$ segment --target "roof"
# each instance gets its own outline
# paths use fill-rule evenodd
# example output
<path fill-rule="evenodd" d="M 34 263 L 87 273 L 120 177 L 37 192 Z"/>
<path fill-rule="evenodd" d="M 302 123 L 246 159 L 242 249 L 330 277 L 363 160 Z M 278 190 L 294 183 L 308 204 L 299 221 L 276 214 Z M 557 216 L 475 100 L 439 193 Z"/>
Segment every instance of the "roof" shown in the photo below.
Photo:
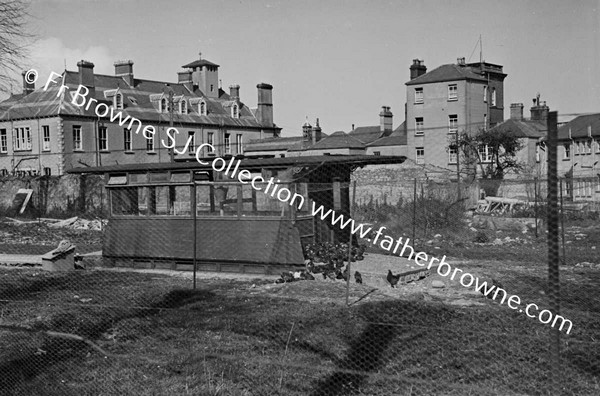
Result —
<path fill-rule="evenodd" d="M 439 82 L 465 80 L 473 80 L 487 82 L 487 80 L 481 73 L 479 68 L 476 69 L 469 66 L 462 66 L 455 64 L 444 64 L 414 79 L 407 82 L 406 85 L 415 85 Z"/>
<path fill-rule="evenodd" d="M 592 136 L 600 136 L 600 112 L 595 114 L 590 114 L 578 116 L 569 122 L 561 126 L 558 130 L 558 138 L 561 139 L 577 138 L 582 137 L 588 137 L 588 127 L 591 127 L 591 132 Z"/>
<path fill-rule="evenodd" d="M 382 137 L 383 133 L 381 130 L 381 125 L 371 126 L 358 127 L 349 132 L 349 135 L 357 139 L 366 144 L 368 144 Z"/>
<path fill-rule="evenodd" d="M 303 136 L 294 136 L 292 137 L 277 137 L 262 139 L 257 139 L 251 140 L 244 145 L 244 151 L 248 152 L 253 151 L 275 151 L 288 150 L 301 149 L 303 146 Z M 321 132 L 322 139 L 328 136 L 325 132 Z"/>
<path fill-rule="evenodd" d="M 326 165 L 330 166 L 343 165 L 362 166 L 376 164 L 397 164 L 402 163 L 406 160 L 406 156 L 383 156 L 361 155 L 319 155 L 315 156 L 304 156 L 276 158 L 261 158 L 257 159 L 241 158 L 240 169 L 294 167 L 316 165 Z M 208 169 L 212 169 L 210 163 L 205 165 L 195 160 L 188 160 L 184 162 L 146 163 L 136 163 L 95 167 L 88 167 L 74 168 L 67 171 L 68 173 L 79 174 L 86 174 L 90 173 L 97 174 L 116 172 L 162 171 L 177 170 Z M 204 162 L 214 161 L 216 158 L 206 158 Z"/>
<path fill-rule="evenodd" d="M 182 66 L 182 68 L 194 68 L 198 67 L 207 66 L 219 67 L 219 65 L 204 59 L 200 59 L 187 64 Z"/>
<path fill-rule="evenodd" d="M 519 137 L 534 138 L 541 138 L 546 136 L 547 130 L 545 123 L 538 121 L 522 120 L 522 121 L 510 119 L 491 128 L 491 131 L 510 131 Z"/>
<path fill-rule="evenodd" d="M 365 144 L 361 141 L 356 138 L 349 135 L 342 131 L 338 131 L 325 138 L 324 138 L 317 142 L 315 144 L 304 149 L 306 151 L 310 150 L 333 149 L 341 148 L 356 149 L 365 149 Z"/>
<path fill-rule="evenodd" d="M 405 129 L 405 122 L 404 122 L 394 130 L 390 135 L 382 137 L 372 142 L 367 145 L 369 147 L 392 146 L 407 145 L 407 133 Z"/>
<path fill-rule="evenodd" d="M 212 125 L 221 125 L 231 127 L 276 128 L 273 124 L 261 125 L 250 108 L 239 102 L 239 118 L 231 118 L 231 107 L 233 103 L 227 94 L 220 90 L 218 98 L 207 97 L 199 90 L 190 91 L 184 84 L 170 83 L 136 78 L 132 87 L 121 77 L 98 74 L 94 74 L 94 82 L 95 88 L 90 95 L 100 103 L 112 105 L 111 96 L 117 91 L 123 95 L 123 118 L 130 116 L 149 123 L 169 123 L 169 112 L 158 112 L 158 105 L 161 97 L 168 98 L 170 88 L 175 96 L 188 101 L 188 114 L 182 114 L 177 111 L 173 112 L 174 125 L 189 123 Z M 72 96 L 79 88 L 79 72 L 65 71 L 62 75 L 63 79 L 56 78 L 57 84 L 51 84 L 45 92 L 42 87 L 27 95 L 15 95 L 0 104 L 0 121 L 57 116 L 87 116 L 96 118 L 94 111 L 96 104 L 89 106 L 78 106 L 72 103 Z M 197 108 L 191 105 L 190 100 L 202 98 L 206 102 L 208 114 L 204 116 L 200 115 Z M 64 91 L 59 95 L 60 84 L 66 85 L 69 89 Z"/>

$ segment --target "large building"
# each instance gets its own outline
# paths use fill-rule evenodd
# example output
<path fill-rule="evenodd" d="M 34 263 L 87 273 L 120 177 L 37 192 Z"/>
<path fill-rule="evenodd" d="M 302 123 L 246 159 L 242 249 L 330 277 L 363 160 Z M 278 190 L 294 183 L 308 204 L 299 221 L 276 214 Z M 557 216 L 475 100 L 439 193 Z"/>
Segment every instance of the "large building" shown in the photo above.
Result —
<path fill-rule="evenodd" d="M 490 128 L 503 121 L 503 82 L 506 76 L 503 72 L 502 66 L 485 62 L 466 63 L 464 58 L 459 58 L 456 64 L 448 64 L 442 65 L 428 72 L 422 60 L 415 59 L 410 67 L 410 80 L 406 84 L 406 109 L 407 157 L 413 159 L 419 164 L 428 164 L 451 169 L 456 168 L 457 156 L 450 143 L 458 132 L 473 132 L 483 128 Z"/>
<path fill-rule="evenodd" d="M 243 153 L 245 143 L 253 139 L 279 136 L 281 129 L 273 123 L 272 85 L 264 83 L 257 84 L 258 106 L 253 110 L 240 101 L 240 85 L 231 85 L 228 94 L 219 87 L 218 65 L 201 58 L 183 66 L 176 83 L 141 79 L 134 76 L 132 61 L 115 62 L 115 75 L 95 74 L 93 62 L 78 61 L 78 71 L 65 71 L 45 87 L 46 79 L 36 89 L 23 74 L 23 93 L 12 96 L 0 104 L 0 172 L 7 174 L 21 173 L 61 175 L 68 170 L 77 167 L 112 165 L 116 164 L 169 162 L 178 157 L 194 156 L 197 147 L 204 143 L 212 144 L 216 149 L 212 153 L 206 145 L 200 153 L 200 157 L 235 155 Z M 73 97 L 81 84 L 89 90 L 85 106 L 79 104 L 84 100 Z M 166 133 L 172 123 L 179 133 L 171 132 L 175 140 L 175 150 L 171 153 L 172 141 Z M 146 127 L 154 127 L 155 134 L 143 132 Z"/>

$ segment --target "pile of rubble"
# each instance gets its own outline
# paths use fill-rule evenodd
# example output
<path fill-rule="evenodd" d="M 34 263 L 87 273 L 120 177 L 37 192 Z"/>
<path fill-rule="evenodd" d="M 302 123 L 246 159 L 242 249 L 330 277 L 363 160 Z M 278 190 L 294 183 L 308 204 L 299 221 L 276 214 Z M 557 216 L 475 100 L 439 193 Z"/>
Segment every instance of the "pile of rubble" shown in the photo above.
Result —
<path fill-rule="evenodd" d="M 107 220 L 93 219 L 95 220 L 88 220 L 77 217 L 74 217 L 62 220 L 60 219 L 42 218 L 35 220 L 27 221 L 11 218 L 5 218 L 8 220 L 17 225 L 24 224 L 43 223 L 52 228 L 65 228 L 79 230 L 88 230 L 101 231 L 107 225 Z"/>

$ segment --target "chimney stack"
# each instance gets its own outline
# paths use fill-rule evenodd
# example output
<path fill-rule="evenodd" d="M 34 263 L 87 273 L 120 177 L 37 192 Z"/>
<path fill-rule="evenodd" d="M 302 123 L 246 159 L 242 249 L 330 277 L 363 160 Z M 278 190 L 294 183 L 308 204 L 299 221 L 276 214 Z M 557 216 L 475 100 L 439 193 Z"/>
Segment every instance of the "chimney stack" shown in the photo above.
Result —
<path fill-rule="evenodd" d="M 463 57 L 459 57 L 461 58 L 457 58 L 457 65 L 461 66 L 465 66 L 466 62 L 465 64 L 465 58 Z"/>
<path fill-rule="evenodd" d="M 239 94 L 240 86 L 236 84 L 235 85 L 231 85 L 229 86 L 230 92 L 230 99 L 232 100 L 239 101 L 240 97 Z"/>
<path fill-rule="evenodd" d="M 94 77 L 94 65 L 92 62 L 81 60 L 77 64 L 79 71 L 79 84 L 87 87 L 91 89 L 95 88 Z"/>
<path fill-rule="evenodd" d="M 540 100 L 540 96 L 541 95 L 537 94 L 536 98 L 533 99 L 533 105 L 530 110 L 531 114 L 531 121 L 535 121 L 546 122 L 549 112 L 549 108 L 544 100 L 543 105 Z"/>
<path fill-rule="evenodd" d="M 412 80 L 426 73 L 427 69 L 425 65 L 423 60 L 415 59 L 413 59 L 413 63 L 410 67 L 410 79 Z"/>
<path fill-rule="evenodd" d="M 308 116 L 305 122 L 302 126 L 303 134 L 303 145 L 305 148 L 309 144 L 313 142 L 312 133 L 312 127 L 308 120 Z"/>
<path fill-rule="evenodd" d="M 183 84 L 189 91 L 193 92 L 194 88 L 192 76 L 192 70 L 185 70 L 187 71 L 178 72 L 178 82 L 179 84 Z"/>
<path fill-rule="evenodd" d="M 523 119 L 523 110 L 524 106 L 523 103 L 512 103 L 510 106 L 510 119 L 518 121 L 522 121 Z"/>
<path fill-rule="evenodd" d="M 130 87 L 134 86 L 133 63 L 130 59 L 126 61 L 118 61 L 114 63 L 115 69 L 115 77 L 122 77 L 127 83 Z"/>
<path fill-rule="evenodd" d="M 380 117 L 380 128 L 381 132 L 385 132 L 386 137 L 392 131 L 393 127 L 393 115 L 390 110 L 390 107 L 386 106 L 382 106 L 382 110 L 379 115 Z"/>
<path fill-rule="evenodd" d="M 256 117 L 259 123 L 264 126 L 270 127 L 274 127 L 273 118 L 273 111 L 272 92 L 273 86 L 269 84 L 265 83 L 259 83 L 257 86 L 258 96 Z"/>
<path fill-rule="evenodd" d="M 320 141 L 322 137 L 322 131 L 319 125 L 319 117 L 318 119 L 317 117 L 315 126 L 312 129 L 312 141 L 313 145 Z"/>
<path fill-rule="evenodd" d="M 35 88 L 35 83 L 28 80 L 27 76 L 26 71 L 22 71 L 23 87 L 23 94 L 26 95 L 30 94 L 30 93 L 34 92 Z"/>

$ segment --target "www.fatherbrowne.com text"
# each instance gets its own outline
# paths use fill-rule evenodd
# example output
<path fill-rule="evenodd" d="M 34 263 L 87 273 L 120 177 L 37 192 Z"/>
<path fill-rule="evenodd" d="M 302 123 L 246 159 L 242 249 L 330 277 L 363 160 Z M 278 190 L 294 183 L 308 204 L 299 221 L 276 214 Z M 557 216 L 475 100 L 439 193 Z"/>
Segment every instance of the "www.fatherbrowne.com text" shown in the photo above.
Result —
<path fill-rule="evenodd" d="M 515 295 L 508 297 L 506 290 L 480 281 L 478 277 L 453 267 L 445 261 L 446 255 L 441 260 L 435 257 L 429 258 L 425 252 L 416 252 L 409 243 L 411 239 L 401 237 L 395 240 L 382 232 L 387 228 L 383 226 L 376 231 L 372 243 L 393 254 L 398 254 L 402 257 L 406 255 L 419 266 L 432 269 L 437 261 L 436 270 L 439 275 L 454 280 L 460 273 L 459 282 L 464 287 L 469 288 L 474 285 L 474 290 L 494 300 L 501 294 L 500 304 L 507 302 L 508 307 L 532 318 L 537 317 L 541 323 L 553 326 L 560 324 L 559 331 L 567 324 L 566 334 L 570 333 L 573 325 L 571 321 L 548 310 L 541 310 L 537 316 L 538 305 L 533 303 L 523 305 L 519 296 Z M 210 164 L 215 171 L 220 172 L 233 179 L 237 178 L 243 184 L 250 183 L 253 188 L 292 206 L 296 205 L 299 211 L 306 204 L 303 196 L 278 185 L 279 181 L 272 177 L 267 181 L 261 176 L 252 177 L 250 171 L 239 168 L 242 161 L 231 158 L 229 164 L 224 158 L 216 157 Z M 89 110 L 94 103 L 93 113 L 100 118 L 108 118 L 112 122 L 118 122 L 119 126 L 126 126 L 137 134 L 141 131 L 146 140 L 153 138 L 157 130 L 151 125 L 143 126 L 141 121 L 134 117 L 126 116 L 120 111 L 116 112 L 114 108 L 89 97 L 89 89 L 80 84 L 72 95 L 71 104 Z M 338 215 L 332 209 L 326 210 L 321 204 L 318 208 L 313 200 L 311 215 L 325 221 L 328 217 L 332 225 L 345 229 L 348 225 L 352 234 L 364 239 L 372 233 L 372 228 L 361 224 L 357 225 L 353 219 Z M 188 140 L 183 150 L 177 151 L 174 136 L 180 132 L 174 126 L 166 129 L 168 144 L 161 138 L 161 144 L 168 149 L 172 149 L 179 154 L 186 153 L 192 136 Z M 203 165 L 210 165 L 201 159 L 202 149 L 207 147 L 214 151 L 215 149 L 211 144 L 205 143 L 198 146 L 195 153 L 196 160 Z M 57 78 L 63 76 L 52 71 L 44 86 L 44 90 L 58 83 Z M 35 83 L 38 77 L 38 72 L 31 68 L 25 75 L 29 83 Z M 58 90 L 57 97 L 71 89 L 62 83 Z M 259 186 L 268 183 L 264 190 Z"/>

